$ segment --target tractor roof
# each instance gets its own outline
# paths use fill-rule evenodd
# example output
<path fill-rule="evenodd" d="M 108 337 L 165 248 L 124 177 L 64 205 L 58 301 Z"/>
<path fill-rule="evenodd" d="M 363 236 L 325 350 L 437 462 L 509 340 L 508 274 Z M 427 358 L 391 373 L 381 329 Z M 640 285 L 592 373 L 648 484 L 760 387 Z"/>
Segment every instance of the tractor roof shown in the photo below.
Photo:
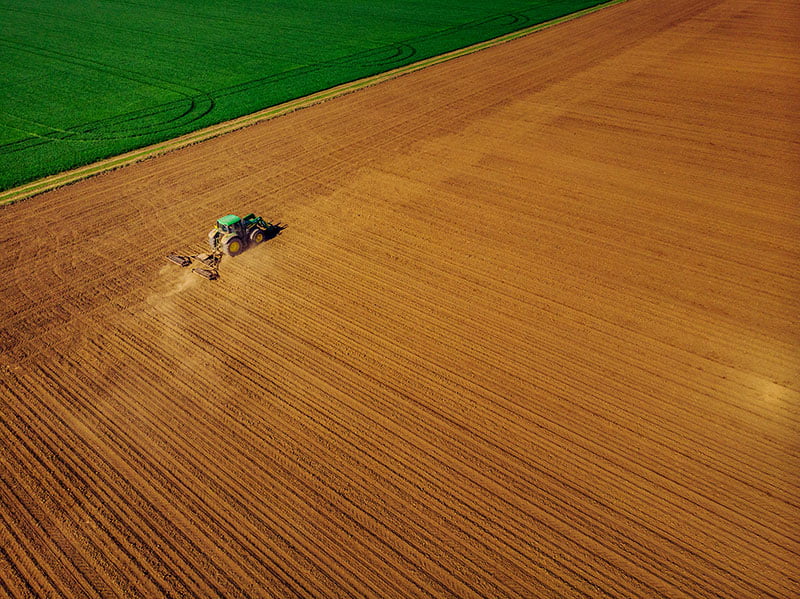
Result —
<path fill-rule="evenodd" d="M 218 219 L 218 223 L 222 225 L 229 226 L 237 223 L 241 220 L 238 216 L 231 214 L 225 216 Z"/>

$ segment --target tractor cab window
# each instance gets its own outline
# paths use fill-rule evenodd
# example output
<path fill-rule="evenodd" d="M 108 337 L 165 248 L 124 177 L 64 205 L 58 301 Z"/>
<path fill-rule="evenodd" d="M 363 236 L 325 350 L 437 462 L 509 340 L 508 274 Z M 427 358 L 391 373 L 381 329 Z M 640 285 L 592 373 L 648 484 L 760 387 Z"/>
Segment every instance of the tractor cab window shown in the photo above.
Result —
<path fill-rule="evenodd" d="M 217 228 L 223 233 L 237 233 L 241 225 L 241 220 L 233 215 L 230 215 L 217 221 Z"/>

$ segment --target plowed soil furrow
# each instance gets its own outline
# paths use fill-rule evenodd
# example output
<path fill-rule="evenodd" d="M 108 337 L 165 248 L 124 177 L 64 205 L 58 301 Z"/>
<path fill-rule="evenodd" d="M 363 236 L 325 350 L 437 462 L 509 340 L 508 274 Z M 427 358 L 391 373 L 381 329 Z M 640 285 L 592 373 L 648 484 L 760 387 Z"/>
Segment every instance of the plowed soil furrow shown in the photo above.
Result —
<path fill-rule="evenodd" d="M 144 573 L 145 581 L 135 579 L 130 583 L 133 588 L 143 588 L 148 581 L 154 593 L 167 593 L 167 581 L 171 579 L 191 581 L 189 586 L 182 589 L 182 593 L 210 593 L 209 587 L 195 581 L 204 577 L 191 570 L 185 570 L 181 563 L 180 551 L 169 541 L 155 544 L 149 536 L 147 521 L 152 517 L 153 507 L 146 511 L 124 505 L 119 505 L 108 501 L 108 495 L 101 495 L 98 499 L 102 501 L 103 509 L 89 516 L 108 537 L 101 550 L 104 559 L 109 559 L 116 551 L 131 546 L 135 548 L 112 560 L 122 564 L 122 568 L 128 569 L 128 565 L 133 561 L 132 572 L 134 576 Z M 88 473 L 79 461 L 68 460 L 62 455 L 55 465 L 47 468 L 47 473 L 67 472 L 69 477 L 78 481 L 71 486 L 70 497 L 72 502 L 79 501 L 82 496 L 92 495 L 90 490 L 93 485 L 82 482 L 101 475 L 109 476 L 109 483 L 114 482 L 124 488 L 124 484 L 115 479 L 116 472 L 107 468 L 99 469 Z M 127 572 L 117 574 L 124 581 Z M 144 552 L 143 558 L 136 557 Z"/>
<path fill-rule="evenodd" d="M 83 554 L 91 562 L 89 566 L 90 570 L 105 572 L 118 589 L 125 584 L 118 584 L 124 580 L 119 572 L 120 562 L 117 556 L 124 551 L 124 546 L 108 532 L 107 521 L 97 521 L 97 514 L 85 514 L 81 515 L 71 515 L 59 518 L 61 531 L 72 531 L 76 525 L 80 528 L 86 525 L 87 519 L 94 524 L 90 542 L 82 548 Z M 39 477 L 50 477 L 46 484 L 37 478 L 33 483 L 38 494 L 36 498 L 31 498 L 31 502 L 42 502 L 41 494 L 47 489 L 68 505 L 76 505 L 85 494 L 83 490 L 79 493 L 75 492 L 76 486 L 63 476 L 59 476 L 59 469 L 46 462 L 44 457 L 33 448 L 24 445 L 31 457 L 23 463 L 18 463 L 16 467 L 39 473 Z M 44 554 L 47 562 L 58 561 L 66 550 L 60 546 Z M 155 587 L 144 577 L 136 582 L 138 588 L 155 591 Z M 128 555 L 121 562 L 127 566 L 132 561 L 136 567 L 140 565 L 135 557 Z M 37 522 L 36 526 L 47 529 L 48 522 Z M 70 589 L 63 588 L 60 592 L 67 593 Z M 53 476 L 58 477 L 54 481 Z M 79 539 L 79 543 L 85 539 Z"/>
<path fill-rule="evenodd" d="M 766 472 L 762 470 L 756 470 L 754 477 L 755 480 L 763 480 Z M 629 389 L 625 389 L 629 393 L 634 392 L 640 386 L 638 385 L 631 385 Z M 670 439 L 669 447 L 673 447 L 680 444 L 680 440 L 674 440 L 674 441 Z M 508 368 L 509 362 L 509 357 L 507 353 L 506 359 L 507 358 L 504 364 L 504 368 Z M 625 411 L 625 406 L 615 406 L 615 410 Z M 513 346 L 513 343 L 505 343 L 504 346 Z M 692 458 L 688 455 L 683 455 L 691 461 Z M 730 463 L 732 458 L 729 458 L 725 463 Z M 437 333 L 441 338 L 441 329 Z M 615 426 L 620 426 L 620 423 L 614 423 Z M 713 467 L 713 463 L 706 466 L 708 467 Z M 596 412 L 595 414 L 592 414 L 593 417 L 597 416 Z M 734 459 L 733 464 L 737 463 Z M 590 388 L 587 392 L 591 392 Z M 402 304 L 402 298 L 400 301 Z M 651 423 L 655 425 L 657 423 Z M 655 430 L 658 430 L 656 426 Z M 475 348 L 474 344 L 472 347 Z M 728 473 L 729 475 L 732 473 Z"/>
<path fill-rule="evenodd" d="M 505 310 L 501 303 L 511 303 L 519 294 L 520 289 L 511 287 L 508 293 L 496 295 L 498 306 L 495 310 L 497 312 L 502 312 L 508 315 L 508 320 L 513 322 L 514 312 Z M 418 289 L 414 289 L 415 296 L 413 295 L 416 304 L 424 307 L 420 307 L 420 310 L 424 310 L 433 309 L 440 310 L 441 308 L 435 305 L 430 298 L 418 293 Z M 388 285 L 395 286 L 393 290 L 397 296 L 402 296 L 404 288 L 397 279 L 402 275 L 392 273 L 392 275 L 384 278 Z M 433 276 L 438 280 L 449 278 L 458 283 L 458 277 L 452 276 L 449 266 L 431 271 Z M 479 328 L 482 326 L 482 322 L 475 322 L 472 327 Z M 493 334 L 499 335 L 505 332 L 502 328 Z M 351 267 L 351 272 L 360 268 L 358 266 Z M 595 327 L 600 334 L 605 332 L 598 327 Z M 610 341 L 615 336 L 606 334 Z M 629 334 L 634 334 L 635 331 L 625 330 Z M 370 251 L 380 251 L 376 248 L 370 248 Z M 470 300 L 458 298 L 463 302 L 467 302 Z M 473 284 L 476 284 L 478 279 L 476 275 Z M 543 302 L 546 301 L 544 297 L 539 299 Z M 533 310 L 534 305 L 531 305 L 530 310 Z M 481 334 L 487 334 L 487 333 L 481 330 Z M 558 306 L 563 309 L 567 306 Z M 523 303 L 521 309 L 526 307 Z M 585 312 L 583 316 L 589 316 Z M 627 349 L 624 346 L 619 349 Z M 557 344 L 553 343 L 554 349 Z M 665 354 L 665 358 L 670 357 Z M 695 405 L 694 409 L 699 409 Z M 412 277 L 412 275 L 407 276 Z"/>
<path fill-rule="evenodd" d="M 198 506 L 193 507 L 192 513 L 196 515 L 206 512 L 211 518 L 211 523 L 205 532 L 206 538 L 213 539 L 215 535 L 214 530 L 224 530 L 227 522 L 235 518 L 230 515 L 250 512 L 246 504 L 240 500 L 239 504 L 226 509 L 224 514 L 215 514 L 213 508 L 202 503 Z M 163 480 L 163 473 L 157 470 L 153 470 L 151 478 L 138 481 L 137 486 L 151 484 L 156 480 L 171 491 L 170 495 L 181 493 L 180 488 L 184 488 L 184 492 L 196 497 L 196 493 L 189 488 L 179 475 L 184 474 L 190 481 L 195 473 L 177 471 L 172 475 L 176 477 L 173 481 Z M 135 456 L 138 462 L 130 465 L 134 472 L 142 468 L 151 468 L 149 461 L 135 442 L 125 443 L 125 438 L 129 436 L 121 429 L 117 427 L 112 433 L 120 444 L 127 447 L 128 455 Z M 229 585 L 235 585 L 235 581 L 244 578 L 250 578 L 258 580 L 258 571 L 240 571 L 239 564 L 229 563 L 225 565 L 224 576 L 229 578 Z M 107 409 L 97 415 L 105 420 L 116 415 L 119 420 L 128 423 L 137 423 L 137 418 L 124 412 L 117 414 L 111 409 Z M 162 461 L 168 463 L 172 461 L 167 443 L 170 435 L 164 435 L 159 439 L 151 437 L 154 442 L 166 448 L 167 455 L 162 457 Z M 194 560 L 203 555 L 204 551 L 188 538 L 182 542 L 188 545 L 188 549 Z M 289 578 L 292 582 L 292 587 L 299 589 L 303 586 L 299 581 L 293 578 L 292 569 L 288 569 L 275 575 L 279 578 Z M 270 563 L 273 554 L 270 550 L 265 553 L 258 553 L 260 559 L 259 564 Z M 171 515 L 157 527 L 163 529 L 181 515 Z M 219 565 L 227 561 L 221 554 L 213 562 Z M 249 532 L 258 540 L 257 530 L 252 528 Z M 141 427 L 142 432 L 151 436 L 145 427 Z M 189 443 L 186 451 L 191 451 L 195 449 Z M 132 357 L 136 355 L 136 351 L 125 353 Z M 269 586 L 276 586 L 276 580 L 272 579 Z M 179 456 L 188 461 L 189 456 Z M 159 456 L 159 452 L 153 451 L 154 456 Z M 214 495 L 225 496 L 221 492 Z M 231 512 L 233 508 L 241 511 Z M 148 388 L 145 382 L 142 388 Z M 146 381 L 139 379 L 139 384 Z M 206 478 L 212 473 L 205 473 Z M 226 594 L 232 592 L 227 589 Z M 129 473 L 128 476 L 136 476 Z M 236 532 L 248 532 L 244 530 Z M 213 563 L 209 560 L 209 566 Z M 256 570 L 262 569 L 258 566 Z"/>
<path fill-rule="evenodd" d="M 236 509 L 253 519 L 264 518 L 273 522 L 266 522 L 275 528 L 276 524 L 271 515 L 274 510 L 285 511 L 280 509 L 280 503 L 273 498 L 267 505 L 266 511 L 260 512 L 247 503 L 247 498 L 240 495 L 232 495 L 227 491 L 230 481 L 225 474 L 227 467 L 231 467 L 235 464 L 226 464 L 224 457 L 216 456 L 213 450 L 203 451 L 195 444 L 195 440 L 181 438 L 181 447 L 185 447 L 187 453 L 179 453 L 170 457 L 178 459 L 179 463 L 189 463 L 196 462 L 190 472 L 186 473 L 188 478 L 199 478 L 207 483 L 209 479 L 214 478 L 215 495 L 227 499 L 236 505 Z M 328 561 L 338 566 L 333 569 L 334 576 L 338 574 L 347 563 L 340 563 L 341 557 L 337 558 L 327 554 L 324 547 L 312 547 L 308 552 L 309 557 L 326 556 Z M 285 541 L 291 546 L 296 545 L 302 546 L 308 542 L 297 531 L 305 526 L 305 522 L 299 522 L 296 528 L 291 529 L 286 533 L 291 537 Z M 304 489 L 307 493 L 297 494 L 292 498 L 292 502 L 283 508 L 287 510 L 307 496 L 308 489 Z M 209 461 L 220 462 L 219 470 L 210 471 L 205 466 Z M 242 481 L 247 484 L 247 488 L 252 489 L 254 481 L 245 474 L 241 473 Z M 158 442 L 166 445 L 170 437 L 169 433 L 161 434 Z M 359 575 L 354 574 L 349 580 L 358 580 L 361 576 L 369 578 L 369 569 Z M 172 431 L 168 422 L 160 421 L 159 427 L 164 426 L 163 431 Z M 133 357 L 138 353 L 135 349 L 126 352 Z M 363 594 L 363 589 L 352 589 L 353 593 Z M 280 467 L 290 473 L 291 469 L 279 464 L 274 465 Z M 386 593 L 400 592 L 400 590 L 388 588 Z M 337 583 L 346 585 L 348 579 L 336 581 Z M 142 422 L 142 429 L 146 431 L 148 422 Z M 195 411 L 194 417 L 203 414 Z M 232 434 L 240 434 L 240 431 L 231 431 Z M 267 498 L 270 494 L 265 492 Z"/>
<path fill-rule="evenodd" d="M 448 481 L 444 481 L 442 484 L 442 492 L 446 492 L 447 490 L 448 485 Z M 437 538 L 441 540 L 441 533 L 437 535 Z M 428 544 L 432 541 L 429 538 L 427 542 L 426 540 L 426 544 Z M 374 446 L 376 447 L 375 451 L 379 451 L 379 446 Z M 313 407 L 311 411 L 309 412 L 313 413 Z"/>
<path fill-rule="evenodd" d="M 134 356 L 138 353 L 134 348 L 130 348 L 134 350 L 133 351 L 125 352 L 128 353 L 132 356 Z M 187 460 L 188 460 L 192 459 L 188 456 L 180 456 L 183 458 Z M 193 455 L 196 452 L 192 452 Z M 244 507 L 246 506 L 241 506 Z"/>
<path fill-rule="evenodd" d="M 616 293 L 620 293 L 619 289 L 618 288 L 622 286 L 624 290 L 624 286 L 619 285 L 619 283 L 618 283 L 613 286 L 616 291 Z M 577 266 L 581 266 L 585 268 L 585 265 L 575 265 Z M 679 321 L 676 317 L 676 323 L 677 325 Z M 733 332 L 733 327 L 731 324 L 731 332 Z M 724 340 L 720 339 L 720 343 Z M 641 293 L 641 289 L 639 292 Z M 611 285 L 608 286 L 611 287 Z M 601 285 L 603 284 L 602 282 Z"/>
<path fill-rule="evenodd" d="M 800 119 L 800 9 L 788 0 L 630 0 L 576 20 L 0 209 L 0 594 L 12 597 L 726 597 L 790 597 L 798 594 L 800 431 Z M 164 253 L 199 253 L 216 217 L 251 212 L 288 226 L 276 237 L 221 264 L 219 281 L 208 281 L 164 261 Z"/>
<path fill-rule="evenodd" d="M 312 411 L 312 413 L 313 413 L 313 412 Z"/>
<path fill-rule="evenodd" d="M 36 510 L 29 507 L 36 502 L 20 488 L 17 493 L 6 493 L 4 499 L 10 499 L 3 502 L 4 511 L 13 511 L 16 517 L 13 522 L 3 522 L 9 529 L 22 530 L 24 534 L 4 543 L 15 556 L 15 562 L 28 572 L 27 576 L 18 572 L 19 577 L 35 581 L 37 588 L 35 592 L 41 595 L 67 592 L 71 589 L 79 590 L 89 596 L 97 596 L 96 591 L 86 585 L 85 581 L 76 576 L 68 556 L 52 552 L 52 542 L 45 531 L 40 530 Z M 32 544 L 25 546 L 27 539 L 32 539 Z M 44 555 L 49 557 L 42 561 Z"/>
<path fill-rule="evenodd" d="M 406 413 L 413 414 L 413 410 L 406 410 Z M 385 362 L 384 365 L 385 367 Z M 463 453 L 462 451 L 461 453 Z"/>
<path fill-rule="evenodd" d="M 159 509 L 152 506 L 142 506 L 149 519 L 160 521 L 157 527 L 161 529 L 173 527 L 175 520 L 181 520 L 181 514 L 166 514 L 162 516 Z M 256 572 L 242 572 L 237 563 L 227 563 L 225 576 L 229 587 L 225 592 L 226 596 L 231 593 L 230 588 L 235 588 L 235 581 L 243 577 L 246 578 L 257 577 Z M 153 473 L 154 478 L 139 479 L 135 469 L 141 465 L 140 464 L 131 464 L 132 471 L 126 473 L 136 488 L 143 487 L 149 484 L 153 484 L 159 475 L 158 470 Z M 204 553 L 208 552 L 199 548 L 188 538 L 183 540 L 182 545 L 194 556 L 193 561 L 203 556 L 203 561 L 207 561 L 206 567 L 210 567 L 212 562 Z M 141 459 L 141 455 L 136 445 L 127 445 L 127 455 L 136 456 L 147 466 L 149 462 Z M 122 430 L 116 430 L 115 438 L 121 443 L 126 435 Z M 223 556 L 218 555 L 213 562 L 219 565 L 227 561 Z M 218 522 L 216 527 L 211 530 L 224 529 L 224 522 Z M 120 421 L 128 423 L 131 421 L 123 416 Z M 192 578 L 204 578 L 199 574 L 195 574 Z M 218 577 L 222 575 L 219 571 L 215 573 Z M 88 405 L 84 409 L 91 409 Z M 213 538 L 213 533 L 209 536 Z"/>
<path fill-rule="evenodd" d="M 116 545 L 112 543 L 105 546 L 93 545 L 88 556 L 77 548 L 71 527 L 85 526 L 87 518 L 79 519 L 59 520 L 58 526 L 54 526 L 53 519 L 45 510 L 62 511 L 63 507 L 53 502 L 44 503 L 44 508 L 40 508 L 42 491 L 40 487 L 26 491 L 18 488 L 16 503 L 7 504 L 7 508 L 19 514 L 27 512 L 31 520 L 30 526 L 37 530 L 40 538 L 44 539 L 35 551 L 43 556 L 51 569 L 56 564 L 61 567 L 53 577 L 57 583 L 55 592 L 63 594 L 79 591 L 84 596 L 104 596 L 112 592 L 119 593 L 125 588 L 116 575 L 109 576 L 105 574 L 118 566 L 107 555 L 114 555 Z M 139 580 L 137 586 L 141 588 L 148 588 L 147 582 Z M 92 559 L 98 555 L 104 555 L 104 559 Z M 22 467 L 30 467 L 31 463 L 25 463 Z M 30 506 L 37 506 L 37 509 L 30 510 Z"/>
<path fill-rule="evenodd" d="M 191 456 L 194 455 L 198 455 L 194 452 L 191 452 L 190 455 L 186 456 L 181 456 L 183 459 L 188 461 L 192 459 Z M 240 505 L 241 508 L 246 510 L 246 506 L 244 505 Z M 271 508 L 273 507 L 275 506 L 271 506 Z M 295 499 L 299 499 L 299 496 L 298 498 Z M 317 552 L 318 554 L 318 549 Z"/>
<path fill-rule="evenodd" d="M 495 304 L 494 312 L 498 316 L 503 316 L 509 323 L 513 322 L 514 317 L 513 313 L 501 307 L 503 303 L 509 303 L 519 295 L 519 289 L 511 286 L 507 293 L 494 293 L 492 299 Z M 500 327 L 495 330 L 489 329 L 479 321 L 471 324 L 473 328 L 479 329 L 479 335 L 500 337 L 502 333 L 508 340 L 512 339 L 510 335 L 517 332 Z M 559 346 L 569 340 L 577 340 L 581 338 L 575 332 L 564 330 L 560 339 L 556 341 L 544 338 L 538 342 L 549 344 L 548 351 L 554 352 L 558 351 Z M 658 352 L 660 358 L 682 368 L 695 368 L 696 356 L 689 356 L 683 361 L 676 361 L 672 351 L 662 351 Z M 714 414 L 719 414 L 719 406 L 720 402 L 718 399 L 714 412 L 698 401 L 690 407 L 693 413 L 701 413 L 707 416 Z M 568 306 L 560 305 L 554 306 L 543 297 L 538 299 L 544 304 L 550 304 L 539 308 L 540 313 L 547 315 L 555 308 L 563 311 L 567 310 L 572 311 Z M 764 418 L 763 414 L 753 411 L 752 407 L 737 401 L 736 407 L 743 412 L 747 418 Z M 607 333 L 599 323 L 592 327 L 592 331 L 604 336 L 602 337 L 610 343 L 614 341 L 617 336 Z M 617 343 L 614 351 L 626 351 L 627 355 L 620 353 L 618 357 L 630 359 L 637 354 L 628 348 Z M 419 294 L 414 297 L 417 305 L 425 303 L 425 309 L 439 309 L 439 307 L 427 302 Z M 447 268 L 434 271 L 437 279 L 450 276 Z M 690 411 L 685 406 L 685 402 L 675 403 L 675 409 L 679 410 L 684 415 Z M 588 321 L 589 314 L 585 312 L 572 312 L 576 316 Z M 624 332 L 628 335 L 641 338 L 641 334 L 627 328 Z M 657 344 L 655 340 L 647 338 L 641 340 L 652 344 L 650 348 L 654 352 Z M 520 347 L 516 354 L 522 354 L 522 345 L 517 338 L 517 343 L 511 347 Z M 473 285 L 477 284 L 478 278 L 469 277 L 467 280 Z M 672 384 L 668 377 L 662 376 L 660 382 Z M 692 382 L 695 386 L 698 381 L 689 377 L 685 382 Z M 402 293 L 399 286 L 395 292 L 398 296 Z M 631 404 L 628 409 L 635 409 L 638 404 Z M 684 392 L 686 385 L 682 383 L 679 388 Z M 773 412 L 770 416 L 770 421 L 776 417 Z M 713 439 L 704 439 L 704 442 L 713 442 Z M 625 376 L 624 371 L 619 373 L 619 376 Z M 616 326 L 622 326 L 621 322 L 616 322 Z M 673 373 L 671 378 L 675 378 L 677 373 Z M 585 334 L 586 330 L 582 329 L 581 333 Z M 702 431 L 697 432 L 702 435 Z M 721 381 L 723 377 L 719 377 Z"/>

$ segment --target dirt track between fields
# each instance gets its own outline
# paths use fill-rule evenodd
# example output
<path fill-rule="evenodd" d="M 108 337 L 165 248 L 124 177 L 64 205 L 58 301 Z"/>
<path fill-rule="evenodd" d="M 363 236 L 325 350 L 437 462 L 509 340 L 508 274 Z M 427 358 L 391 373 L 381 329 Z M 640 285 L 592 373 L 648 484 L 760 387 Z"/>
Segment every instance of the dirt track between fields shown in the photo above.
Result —
<path fill-rule="evenodd" d="M 800 11 L 790 0 L 632 0 L 576 21 L 0 209 L 0 440 L 0 595 L 20 596 L 725 597 L 790 597 L 800 588 L 798 408 L 800 404 L 800 117 Z M 199 249 L 209 226 L 219 215 L 252 212 L 288 226 L 279 237 L 222 264 L 220 281 L 208 282 L 164 261 L 166 252 Z"/>

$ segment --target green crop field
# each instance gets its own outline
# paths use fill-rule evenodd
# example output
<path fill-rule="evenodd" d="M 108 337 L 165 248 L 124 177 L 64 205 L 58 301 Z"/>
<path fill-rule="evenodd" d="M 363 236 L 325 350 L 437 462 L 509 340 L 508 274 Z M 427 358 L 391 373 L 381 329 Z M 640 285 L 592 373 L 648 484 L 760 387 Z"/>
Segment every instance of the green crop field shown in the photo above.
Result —
<path fill-rule="evenodd" d="M 53 0 L 0 0 L 0 190 L 189 132 L 344 83 L 379 73 L 603 3 L 597 0 L 299 0 L 76 0 L 68 2 Z"/>

